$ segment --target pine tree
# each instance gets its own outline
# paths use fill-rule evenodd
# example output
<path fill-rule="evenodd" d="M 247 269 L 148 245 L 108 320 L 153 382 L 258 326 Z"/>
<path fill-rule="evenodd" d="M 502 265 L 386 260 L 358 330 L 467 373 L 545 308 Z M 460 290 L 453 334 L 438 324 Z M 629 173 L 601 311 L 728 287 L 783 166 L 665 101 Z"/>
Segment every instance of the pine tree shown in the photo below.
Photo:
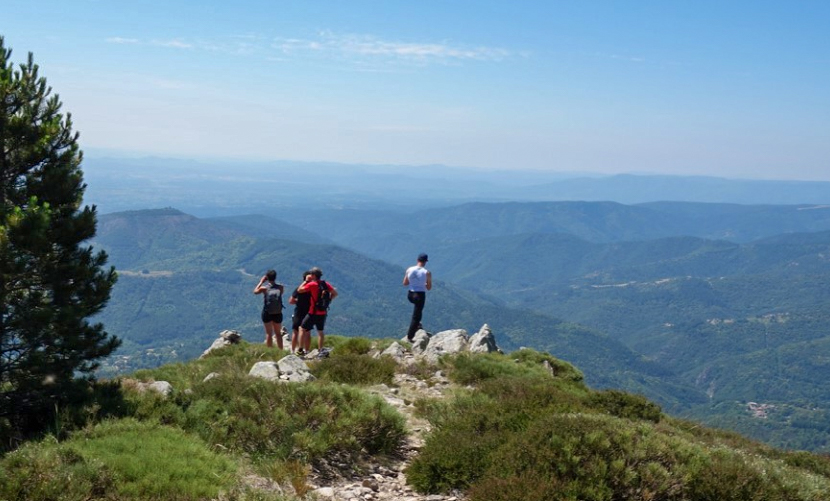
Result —
<path fill-rule="evenodd" d="M 82 156 L 69 114 L 61 115 L 61 101 L 41 77 L 30 53 L 27 62 L 16 69 L 10 61 L 11 53 L 0 36 L 0 215 L 0 414 L 0 450 L 15 438 L 43 430 L 64 407 L 79 404 L 87 393 L 99 360 L 113 352 L 121 341 L 106 333 L 101 323 L 91 324 L 87 319 L 101 310 L 108 301 L 116 276 L 114 268 L 104 269 L 108 256 L 83 243 L 96 234 L 96 207 L 81 206 L 85 185 L 80 167 Z"/>

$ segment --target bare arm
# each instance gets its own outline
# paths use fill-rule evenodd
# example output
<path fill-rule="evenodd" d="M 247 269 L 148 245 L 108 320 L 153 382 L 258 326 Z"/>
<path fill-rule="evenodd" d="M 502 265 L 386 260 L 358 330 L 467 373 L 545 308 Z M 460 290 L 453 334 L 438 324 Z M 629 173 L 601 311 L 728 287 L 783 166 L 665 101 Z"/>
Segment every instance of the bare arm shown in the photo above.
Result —
<path fill-rule="evenodd" d="M 426 289 L 429 290 L 431 290 L 432 286 L 432 276 L 430 271 L 427 271 L 426 285 Z"/>
<path fill-rule="evenodd" d="M 409 278 L 407 273 L 405 273 L 403 280 L 403 284 L 404 286 L 408 286 L 410 282 L 409 283 Z"/>
<path fill-rule="evenodd" d="M 330 295 L 331 300 L 332 300 L 338 296 L 338 292 L 336 288 L 335 288 L 329 284 L 331 297 Z"/>
<path fill-rule="evenodd" d="M 266 289 L 267 288 L 262 285 L 267 281 L 267 277 L 263 276 L 253 290 L 254 295 L 255 294 L 259 294 L 264 293 Z"/>

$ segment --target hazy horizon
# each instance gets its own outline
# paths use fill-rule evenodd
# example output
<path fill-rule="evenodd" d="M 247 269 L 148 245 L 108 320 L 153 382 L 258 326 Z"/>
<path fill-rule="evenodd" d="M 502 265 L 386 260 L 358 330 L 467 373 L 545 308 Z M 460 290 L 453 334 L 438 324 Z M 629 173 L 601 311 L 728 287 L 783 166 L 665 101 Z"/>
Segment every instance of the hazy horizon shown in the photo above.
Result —
<path fill-rule="evenodd" d="M 830 52 L 830 3 L 700 2 L 689 4 L 641 1 L 635 4 L 528 1 L 517 5 L 494 2 L 302 2 L 146 2 L 131 4 L 98 1 L 10 0 L 4 4 L 4 25 L 0 30 L 15 63 L 24 62 L 29 51 L 72 117 L 84 151 L 208 160 L 336 162 L 341 164 L 442 165 L 495 170 L 524 170 L 611 175 L 621 173 L 716 176 L 731 179 L 830 180 L 830 96 L 827 92 Z"/>

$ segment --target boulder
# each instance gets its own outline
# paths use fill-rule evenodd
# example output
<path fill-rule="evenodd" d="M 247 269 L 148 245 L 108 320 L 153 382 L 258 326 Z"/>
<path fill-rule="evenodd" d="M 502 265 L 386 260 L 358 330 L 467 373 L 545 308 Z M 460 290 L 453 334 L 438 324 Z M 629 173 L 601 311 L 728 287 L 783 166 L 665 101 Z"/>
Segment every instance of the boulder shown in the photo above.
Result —
<path fill-rule="evenodd" d="M 280 377 L 280 373 L 277 362 L 269 361 L 264 361 L 255 363 L 249 372 L 249 376 L 257 377 L 272 381 L 279 381 Z"/>
<path fill-rule="evenodd" d="M 160 394 L 166 397 L 172 393 L 173 389 L 172 385 L 166 381 L 156 381 L 144 382 L 128 378 L 123 380 L 122 381 L 122 387 L 127 388 L 131 388 L 141 393 L 148 391 L 152 391 Z"/>
<path fill-rule="evenodd" d="M 403 360 L 407 351 L 397 342 L 393 342 L 393 343 L 382 352 L 381 351 L 381 356 L 389 356 L 399 362 Z"/>
<path fill-rule="evenodd" d="M 417 355 L 419 354 L 423 354 L 425 350 L 430 342 L 430 336 L 428 332 L 420 328 L 413 337 L 412 346 L 412 353 Z"/>
<path fill-rule="evenodd" d="M 241 333 L 235 330 L 223 330 L 218 337 L 207 350 L 206 349 L 200 357 L 203 358 L 213 350 L 222 348 L 234 344 L 238 344 L 241 339 Z"/>
<path fill-rule="evenodd" d="M 496 343 L 495 337 L 487 324 L 484 324 L 480 330 L 476 334 L 469 338 L 469 351 L 476 353 L 487 353 L 500 351 Z"/>
<path fill-rule="evenodd" d="M 284 381 L 295 382 L 303 382 L 312 381 L 316 379 L 311 373 L 306 363 L 298 356 L 291 354 L 281 359 L 277 364 L 280 375 L 280 379 Z"/>
<path fill-rule="evenodd" d="M 173 389 L 172 385 L 166 381 L 155 381 L 147 385 L 147 389 L 158 393 L 164 396 L 168 396 L 172 393 Z"/>
<path fill-rule="evenodd" d="M 465 329 L 451 329 L 453 330 L 442 331 L 431 337 L 423 353 L 424 358 L 431 363 L 435 363 L 442 356 L 448 354 L 455 354 L 466 350 L 468 346 L 468 335 Z"/>

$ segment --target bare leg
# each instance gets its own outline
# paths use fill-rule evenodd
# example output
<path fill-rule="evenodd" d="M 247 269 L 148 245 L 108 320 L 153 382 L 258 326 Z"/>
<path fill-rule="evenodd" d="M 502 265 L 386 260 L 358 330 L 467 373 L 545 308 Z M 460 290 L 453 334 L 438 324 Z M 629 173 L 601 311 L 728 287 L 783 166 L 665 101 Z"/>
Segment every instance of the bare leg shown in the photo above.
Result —
<path fill-rule="evenodd" d="M 291 342 L 291 349 L 292 353 L 296 352 L 297 349 L 299 344 L 299 338 L 300 334 L 299 329 L 293 329 L 292 331 Z"/>
<path fill-rule="evenodd" d="M 273 327 L 277 343 L 278 348 L 282 350 L 284 349 L 283 344 L 282 328 L 282 324 L 280 323 L 273 322 Z"/>
<path fill-rule="evenodd" d="M 321 353 L 324 345 L 324 331 L 320 330 L 318 330 L 318 351 Z"/>
<path fill-rule="evenodd" d="M 265 343 L 267 347 L 273 347 L 273 323 L 271 322 L 264 323 L 265 335 L 266 333 Z"/>
<path fill-rule="evenodd" d="M 302 329 L 301 330 L 301 345 L 306 352 L 310 351 L 310 330 Z"/>

